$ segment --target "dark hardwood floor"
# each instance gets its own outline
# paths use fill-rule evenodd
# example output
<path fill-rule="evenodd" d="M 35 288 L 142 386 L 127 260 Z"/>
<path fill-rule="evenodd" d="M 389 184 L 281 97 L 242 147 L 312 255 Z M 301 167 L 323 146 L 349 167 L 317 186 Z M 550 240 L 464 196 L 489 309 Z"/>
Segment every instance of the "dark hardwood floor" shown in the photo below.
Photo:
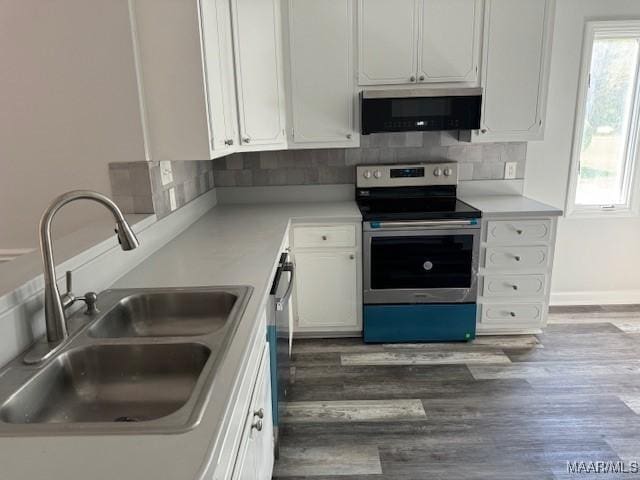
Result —
<path fill-rule="evenodd" d="M 544 335 L 506 337 L 480 337 L 472 344 L 365 345 L 358 339 L 299 340 L 294 343 L 291 385 L 287 410 L 281 429 L 281 449 L 273 477 L 292 479 L 490 479 L 640 479 L 639 473 L 587 473 L 584 468 L 601 468 L 589 462 L 613 462 L 602 468 L 625 468 L 633 471 L 633 462 L 640 462 L 640 306 L 554 308 Z M 585 462 L 577 465 L 582 473 L 569 472 L 567 462 Z"/>

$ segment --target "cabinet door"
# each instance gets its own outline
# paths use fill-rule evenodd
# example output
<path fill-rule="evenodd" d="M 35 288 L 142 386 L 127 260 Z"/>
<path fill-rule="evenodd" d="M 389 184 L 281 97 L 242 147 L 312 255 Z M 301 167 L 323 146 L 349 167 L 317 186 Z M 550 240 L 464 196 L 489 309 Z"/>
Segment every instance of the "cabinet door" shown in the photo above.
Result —
<path fill-rule="evenodd" d="M 357 328 L 358 324 L 357 309 L 357 254 L 353 251 L 328 251 L 324 252 L 299 252 L 295 253 L 296 269 L 296 295 L 298 319 L 298 326 L 302 328 L 351 327 Z"/>
<path fill-rule="evenodd" d="M 415 82 L 417 69 L 418 21 L 419 0 L 359 0 L 358 22 L 359 28 L 359 84 L 364 85 L 391 84 L 406 84 Z"/>
<path fill-rule="evenodd" d="M 238 129 L 234 72 L 230 6 L 227 0 L 201 0 L 202 20 L 203 46 L 204 52 L 208 102 L 210 122 L 212 158 L 232 153 L 238 144 Z"/>
<path fill-rule="evenodd" d="M 541 139 L 543 132 L 543 124 L 548 78 L 548 68 L 554 4 L 553 0 L 488 0 L 486 5 L 483 74 L 484 93 L 483 98 L 483 116 L 479 139 L 489 141 L 522 141 Z"/>
<path fill-rule="evenodd" d="M 300 148 L 358 146 L 359 138 L 355 123 L 355 108 L 356 104 L 354 58 L 354 0 L 288 0 L 288 32 L 290 65 L 292 133 L 292 143 L 289 147 Z"/>
<path fill-rule="evenodd" d="M 284 100 L 281 58 L 281 28 L 279 0 L 232 0 L 236 74 L 237 84 L 241 150 L 261 150 L 282 148 L 286 146 L 284 127 Z"/>
<path fill-rule="evenodd" d="M 418 82 L 473 82 L 477 80 L 482 8 L 482 0 L 423 0 L 421 7 Z"/>
<path fill-rule="evenodd" d="M 207 115 L 206 87 L 203 75 L 203 64 L 198 7 L 197 2 L 177 2 L 173 0 L 137 0 L 129 2 L 132 30 L 145 136 L 146 159 L 150 161 L 175 160 L 204 160 L 210 155 L 210 134 Z"/>
<path fill-rule="evenodd" d="M 237 458 L 232 477 L 233 480 L 267 480 L 271 479 L 273 469 L 274 457 L 273 418 L 272 411 L 269 345 L 267 344 L 264 350 L 245 424 Z"/>

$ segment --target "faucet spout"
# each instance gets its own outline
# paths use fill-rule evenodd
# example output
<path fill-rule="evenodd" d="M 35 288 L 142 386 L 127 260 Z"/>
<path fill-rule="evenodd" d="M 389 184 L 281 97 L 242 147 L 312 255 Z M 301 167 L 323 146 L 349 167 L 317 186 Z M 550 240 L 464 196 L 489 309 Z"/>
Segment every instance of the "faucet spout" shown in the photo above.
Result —
<path fill-rule="evenodd" d="M 84 199 L 94 201 L 106 207 L 112 214 L 116 223 L 116 231 L 122 250 L 131 250 L 136 248 L 139 243 L 132 229 L 115 203 L 108 197 L 97 192 L 86 190 L 74 190 L 61 195 L 54 200 L 42 215 L 39 226 L 40 236 L 40 245 L 44 268 L 45 296 L 44 300 L 45 306 L 45 314 L 47 337 L 49 343 L 59 343 L 68 337 L 65 310 L 56 280 L 55 264 L 53 254 L 51 232 L 52 221 L 58 211 L 65 205 L 71 202 Z"/>

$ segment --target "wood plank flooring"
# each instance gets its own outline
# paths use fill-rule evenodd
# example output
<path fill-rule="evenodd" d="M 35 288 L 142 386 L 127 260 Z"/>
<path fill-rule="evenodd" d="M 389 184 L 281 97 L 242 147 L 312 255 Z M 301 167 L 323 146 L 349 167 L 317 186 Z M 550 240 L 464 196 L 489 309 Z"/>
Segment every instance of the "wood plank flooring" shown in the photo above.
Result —
<path fill-rule="evenodd" d="M 491 480 L 640 479 L 640 474 L 568 472 L 567 462 L 627 462 L 640 462 L 640 306 L 554 308 L 546 333 L 537 336 L 481 337 L 469 344 L 364 345 L 360 339 L 299 340 L 294 343 L 289 401 L 281 427 L 281 447 L 273 478 L 292 480 L 456 479 Z"/>

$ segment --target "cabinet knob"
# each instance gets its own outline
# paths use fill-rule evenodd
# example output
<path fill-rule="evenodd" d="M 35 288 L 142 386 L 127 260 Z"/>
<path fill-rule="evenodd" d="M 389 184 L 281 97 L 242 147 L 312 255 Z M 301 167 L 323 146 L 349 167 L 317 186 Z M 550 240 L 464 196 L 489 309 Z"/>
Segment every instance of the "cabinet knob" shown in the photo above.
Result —
<path fill-rule="evenodd" d="M 411 76 L 410 78 L 410 82 L 414 82 L 416 81 L 416 77 L 415 76 Z"/>
<path fill-rule="evenodd" d="M 228 146 L 232 146 L 234 143 L 233 139 L 228 139 L 224 141 L 224 144 Z"/>
<path fill-rule="evenodd" d="M 251 140 L 250 137 L 243 137 L 243 139 L 242 139 L 244 143 L 250 143 Z"/>
<path fill-rule="evenodd" d="M 255 429 L 258 431 L 262 431 L 263 427 L 263 421 L 260 419 L 259 419 L 251 425 L 251 429 Z"/>
<path fill-rule="evenodd" d="M 322 235 L 322 240 L 325 241 L 326 241 L 328 237 L 326 235 Z"/>
<path fill-rule="evenodd" d="M 516 317 L 516 313 L 512 311 L 508 313 L 510 314 L 509 315 L 512 317 Z"/>
<path fill-rule="evenodd" d="M 349 257 L 352 261 L 353 260 L 355 259 L 355 255 L 354 254 L 350 254 Z"/>
<path fill-rule="evenodd" d="M 264 417 L 264 408 L 260 408 L 260 409 L 254 412 L 254 416 L 256 416 L 260 419 L 263 419 Z"/>
<path fill-rule="evenodd" d="M 522 257 L 515 255 L 517 256 L 514 256 L 515 261 L 520 262 L 521 258 Z"/>
<path fill-rule="evenodd" d="M 517 291 L 518 289 L 518 285 L 514 285 L 516 284 L 512 285 L 512 289 Z"/>
<path fill-rule="evenodd" d="M 518 235 L 522 235 L 523 234 L 523 230 L 519 229 L 517 229 L 516 232 Z"/>
<path fill-rule="evenodd" d="M 420 81 L 424 81 L 425 80 L 425 76 L 424 75 L 420 75 L 419 79 Z"/>
<path fill-rule="evenodd" d="M 348 139 L 352 139 L 352 134 L 348 133 L 350 134 L 346 134 L 346 138 Z"/>
<path fill-rule="evenodd" d="M 484 134 L 488 133 L 487 132 L 487 129 L 481 129 L 481 133 Z"/>

